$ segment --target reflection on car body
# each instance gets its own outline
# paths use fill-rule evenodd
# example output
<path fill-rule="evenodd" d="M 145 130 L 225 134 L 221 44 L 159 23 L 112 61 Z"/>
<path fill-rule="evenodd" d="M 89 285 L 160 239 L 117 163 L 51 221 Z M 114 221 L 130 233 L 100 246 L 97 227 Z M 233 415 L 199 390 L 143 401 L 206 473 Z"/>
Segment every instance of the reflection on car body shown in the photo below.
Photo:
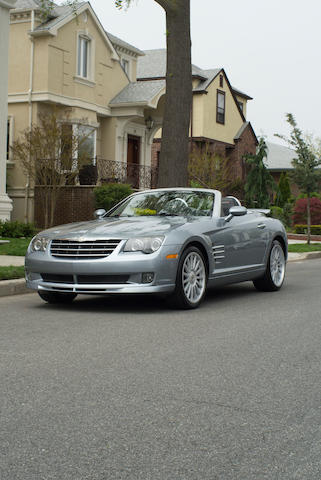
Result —
<path fill-rule="evenodd" d="M 41 298 L 50 303 L 70 302 L 79 294 L 166 294 L 172 304 L 181 308 L 195 308 L 200 304 L 209 285 L 219 285 L 252 280 L 257 290 L 278 291 L 283 284 L 287 254 L 287 239 L 285 229 L 280 221 L 266 216 L 266 211 L 246 210 L 235 197 L 223 197 L 219 191 L 206 189 L 173 188 L 169 189 L 158 189 L 135 193 L 121 202 L 108 212 L 98 209 L 95 220 L 54 227 L 38 234 L 30 243 L 25 259 L 27 287 L 38 291 Z"/>

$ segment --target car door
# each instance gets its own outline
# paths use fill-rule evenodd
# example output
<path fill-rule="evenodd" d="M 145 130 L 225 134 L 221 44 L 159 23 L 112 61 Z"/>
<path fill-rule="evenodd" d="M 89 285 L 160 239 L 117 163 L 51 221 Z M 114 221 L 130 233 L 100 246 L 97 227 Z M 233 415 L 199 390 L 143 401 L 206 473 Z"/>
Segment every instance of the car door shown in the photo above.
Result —
<path fill-rule="evenodd" d="M 218 226 L 219 228 L 214 231 L 211 236 L 213 255 L 215 266 L 215 275 L 228 275 L 234 273 L 261 268 L 263 264 L 268 241 L 268 234 L 263 217 L 248 211 L 246 215 L 242 216 L 234 216 L 228 223 L 225 219 L 226 211 L 222 211 L 223 216 L 219 219 Z"/>

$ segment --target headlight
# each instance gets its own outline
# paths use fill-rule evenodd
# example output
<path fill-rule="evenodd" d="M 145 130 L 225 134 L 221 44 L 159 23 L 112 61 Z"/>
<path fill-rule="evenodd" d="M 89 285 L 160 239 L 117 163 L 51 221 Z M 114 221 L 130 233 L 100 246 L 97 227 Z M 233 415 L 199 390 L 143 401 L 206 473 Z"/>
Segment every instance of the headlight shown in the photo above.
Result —
<path fill-rule="evenodd" d="M 30 244 L 30 250 L 34 252 L 37 251 L 46 251 L 46 249 L 50 241 L 48 238 L 40 236 L 35 236 L 32 240 Z"/>
<path fill-rule="evenodd" d="M 157 237 L 139 237 L 130 239 L 125 243 L 124 251 L 128 252 L 141 251 L 145 253 L 153 253 L 157 251 L 161 246 L 164 240 L 164 236 L 159 236 Z"/>

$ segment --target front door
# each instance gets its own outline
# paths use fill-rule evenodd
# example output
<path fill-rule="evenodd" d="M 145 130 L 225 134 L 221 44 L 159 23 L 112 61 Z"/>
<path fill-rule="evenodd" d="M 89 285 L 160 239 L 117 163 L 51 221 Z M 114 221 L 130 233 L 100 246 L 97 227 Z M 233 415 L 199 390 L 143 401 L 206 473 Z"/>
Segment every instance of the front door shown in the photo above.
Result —
<path fill-rule="evenodd" d="M 140 137 L 128 135 L 127 163 L 127 182 L 133 186 L 131 187 L 138 189 L 139 187 L 139 169 L 140 147 Z"/>

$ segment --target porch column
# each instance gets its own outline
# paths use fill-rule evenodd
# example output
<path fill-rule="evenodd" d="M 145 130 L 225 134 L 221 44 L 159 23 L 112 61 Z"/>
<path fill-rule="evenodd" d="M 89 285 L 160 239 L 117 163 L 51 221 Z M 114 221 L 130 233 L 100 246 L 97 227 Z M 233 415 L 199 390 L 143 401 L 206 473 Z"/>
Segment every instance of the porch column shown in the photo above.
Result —
<path fill-rule="evenodd" d="M 9 39 L 9 12 L 14 6 L 17 0 L 0 0 L 0 73 L 0 220 L 6 220 L 10 219 L 10 213 L 12 210 L 12 201 L 8 196 L 6 192 L 6 161 L 7 129 L 8 107 L 8 61 Z"/>

